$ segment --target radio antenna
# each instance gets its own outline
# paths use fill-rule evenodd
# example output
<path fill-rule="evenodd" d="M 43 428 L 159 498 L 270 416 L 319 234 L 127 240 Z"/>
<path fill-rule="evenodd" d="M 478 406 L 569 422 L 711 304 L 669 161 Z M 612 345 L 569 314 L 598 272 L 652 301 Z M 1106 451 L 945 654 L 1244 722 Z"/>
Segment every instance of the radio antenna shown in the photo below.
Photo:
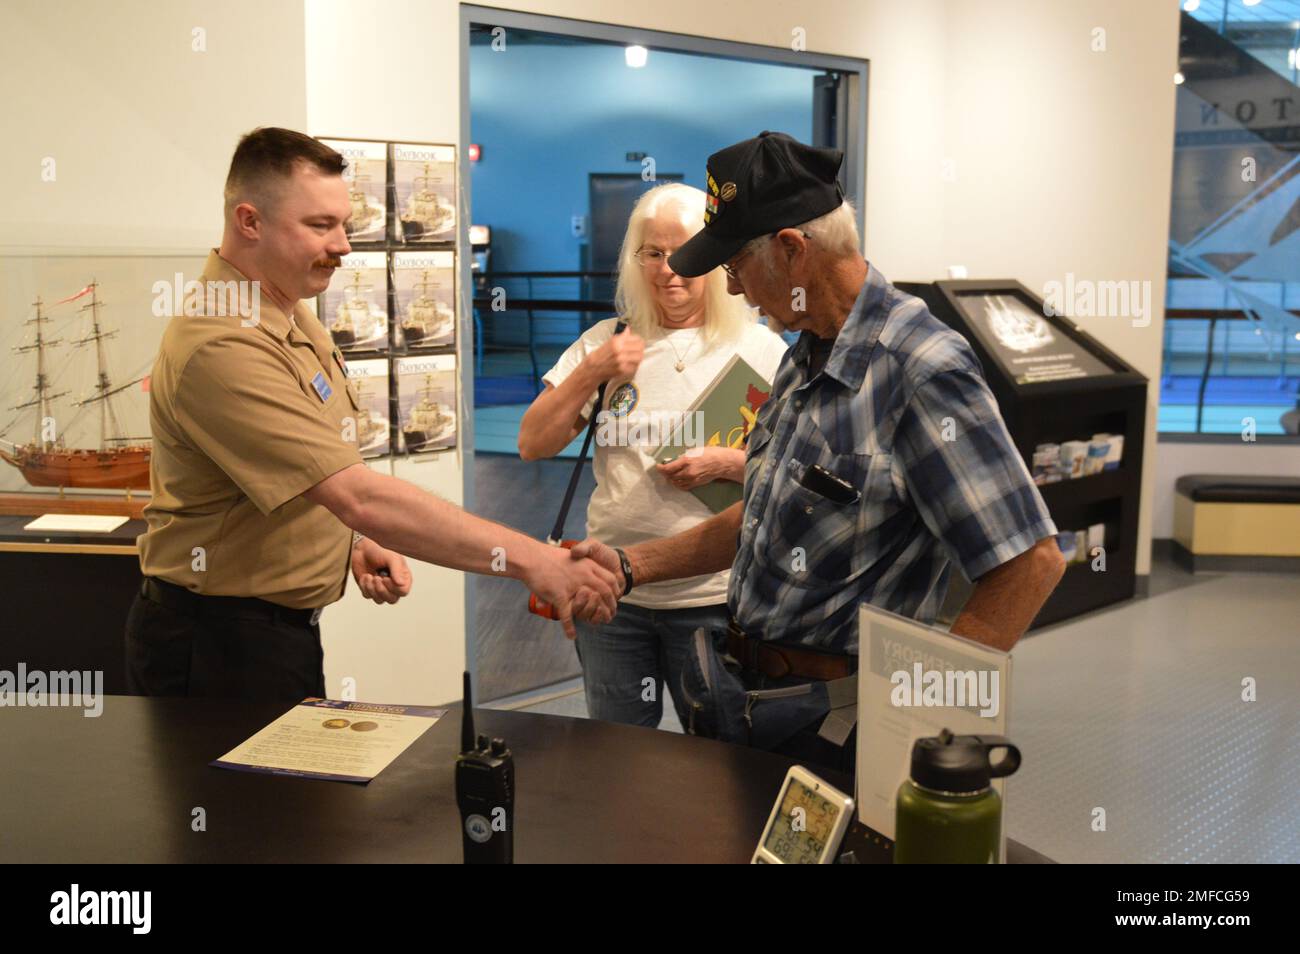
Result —
<path fill-rule="evenodd" d="M 476 748 L 473 715 L 471 676 L 466 670 L 463 675 L 463 705 L 462 728 L 462 752 L 471 752 Z"/>

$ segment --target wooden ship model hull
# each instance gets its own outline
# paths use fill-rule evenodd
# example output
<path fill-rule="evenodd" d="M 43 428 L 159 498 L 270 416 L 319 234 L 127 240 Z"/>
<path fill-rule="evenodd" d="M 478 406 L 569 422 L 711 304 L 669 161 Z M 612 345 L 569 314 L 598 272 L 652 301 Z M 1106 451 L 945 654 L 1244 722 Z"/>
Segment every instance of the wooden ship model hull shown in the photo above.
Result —
<path fill-rule="evenodd" d="M 11 453 L 0 450 L 0 457 L 17 468 L 29 485 L 37 487 L 115 489 L 149 490 L 151 449 L 145 445 L 100 451 L 91 449 L 56 450 L 46 451 L 20 447 Z"/>

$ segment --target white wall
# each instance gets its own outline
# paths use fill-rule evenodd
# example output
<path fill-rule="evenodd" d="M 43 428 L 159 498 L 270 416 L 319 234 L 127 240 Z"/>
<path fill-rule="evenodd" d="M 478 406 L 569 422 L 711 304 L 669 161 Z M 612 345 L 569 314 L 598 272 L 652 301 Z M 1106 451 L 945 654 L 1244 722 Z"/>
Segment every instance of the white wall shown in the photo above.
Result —
<path fill-rule="evenodd" d="M 971 278 L 1016 278 L 1039 294 L 1050 280 L 1064 283 L 1069 272 L 1078 280 L 1149 282 L 1151 315 L 1142 317 L 1078 317 L 1076 322 L 1150 378 L 1137 573 L 1149 573 L 1152 510 L 1155 502 L 1155 428 L 1164 316 L 1164 296 L 1171 182 L 1178 15 L 1176 3 L 1101 0 L 1085 3 L 1033 0 L 984 0 L 975 4 L 955 1 L 948 4 L 947 152 L 954 161 L 955 180 L 946 184 L 943 252 L 948 264 L 967 264 Z M 1104 30 L 1104 50 L 1094 50 L 1096 29 Z"/>
<path fill-rule="evenodd" d="M 305 7 L 305 49 L 306 131 L 311 135 L 441 143 L 459 143 L 459 25 L 455 2 L 383 2 L 360 4 L 343 0 L 307 0 Z M 379 607 L 363 599 L 355 587 L 322 620 L 329 693 L 338 695 L 344 678 L 355 679 L 356 699 L 395 703 L 440 703 L 462 697 L 461 674 L 466 667 L 465 575 L 433 565 L 412 562 L 414 581 L 411 595 L 396 605 Z M 464 461 L 459 450 L 417 459 L 392 459 L 392 473 L 459 505 L 463 502 Z M 466 332 L 463 326 L 458 335 L 461 355 L 473 353 L 465 349 Z M 468 405 L 461 394 L 462 422 Z"/>
<path fill-rule="evenodd" d="M 6 0 L 0 18 L 0 127 L 3 131 L 0 168 L 5 198 L 0 203 L 0 245 L 6 248 L 201 251 L 219 244 L 222 225 L 222 186 L 238 136 L 259 124 L 301 128 L 306 121 L 302 4 L 297 2 L 267 4 L 249 0 L 212 3 L 199 0 L 47 3 L 40 0 Z M 42 160 L 55 159 L 55 182 L 42 181 Z M 195 51 L 194 29 L 204 30 L 205 51 Z"/>
<path fill-rule="evenodd" d="M 363 598 L 352 582 L 343 600 L 331 607 L 322 619 L 322 640 L 325 651 L 327 690 L 332 697 L 340 697 L 345 679 L 352 679 L 357 700 L 401 704 L 440 704 L 462 697 L 461 677 L 466 661 L 465 577 L 460 572 L 410 560 L 413 577 L 412 593 L 396 605 L 378 606 Z M 462 502 L 462 458 L 459 450 L 420 458 L 373 462 L 376 470 L 391 473 L 458 505 Z"/>

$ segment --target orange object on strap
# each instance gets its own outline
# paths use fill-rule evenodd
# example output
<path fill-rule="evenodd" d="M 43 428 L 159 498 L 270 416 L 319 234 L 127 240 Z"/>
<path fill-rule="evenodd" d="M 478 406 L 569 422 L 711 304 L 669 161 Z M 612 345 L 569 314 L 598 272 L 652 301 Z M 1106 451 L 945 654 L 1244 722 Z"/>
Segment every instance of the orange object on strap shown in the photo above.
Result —
<path fill-rule="evenodd" d="M 542 601 L 536 594 L 530 594 L 529 601 L 529 612 L 551 620 L 560 620 L 553 605 Z M 580 541 L 572 539 L 567 539 L 554 544 L 569 550 Z"/>

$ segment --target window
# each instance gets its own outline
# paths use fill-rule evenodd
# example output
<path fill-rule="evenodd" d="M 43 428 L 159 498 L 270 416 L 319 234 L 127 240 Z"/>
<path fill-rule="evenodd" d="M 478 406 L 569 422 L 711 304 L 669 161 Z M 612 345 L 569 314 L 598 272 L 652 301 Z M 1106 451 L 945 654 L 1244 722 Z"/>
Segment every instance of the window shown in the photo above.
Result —
<path fill-rule="evenodd" d="M 1300 383 L 1300 153 L 1300 63 L 1300 2 L 1276 0 L 1250 7 L 1226 0 L 1184 0 L 1181 24 L 1167 306 L 1158 429 L 1164 433 L 1217 433 L 1296 434 Z"/>

